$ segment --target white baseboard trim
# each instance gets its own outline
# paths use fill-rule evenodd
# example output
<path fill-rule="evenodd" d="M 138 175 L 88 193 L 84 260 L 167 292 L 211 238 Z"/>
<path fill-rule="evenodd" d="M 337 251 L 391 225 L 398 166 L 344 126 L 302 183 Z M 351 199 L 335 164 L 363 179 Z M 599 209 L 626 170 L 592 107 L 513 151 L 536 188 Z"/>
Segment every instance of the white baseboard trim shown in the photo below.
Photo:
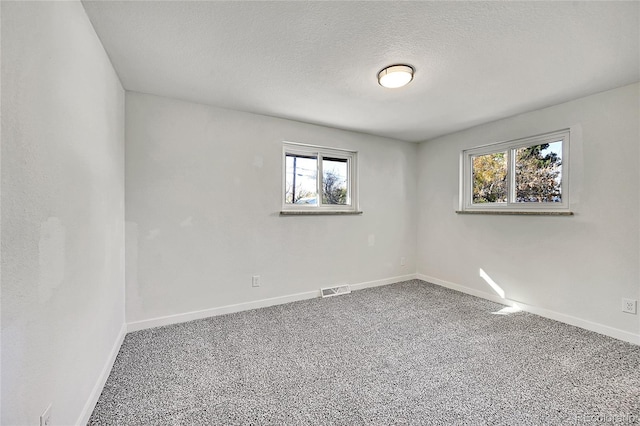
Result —
<path fill-rule="evenodd" d="M 127 324 L 127 331 L 129 332 L 174 324 L 221 315 L 282 304 L 320 297 L 320 289 L 311 291 L 241 303 L 171 315 L 131 322 Z M 352 290 L 358 290 L 371 287 L 375 287 L 417 278 L 415 273 L 407 275 L 349 285 Z"/>
<path fill-rule="evenodd" d="M 221 315 L 287 303 L 319 297 L 320 291 L 312 291 L 277 297 L 242 303 L 177 314 L 152 318 L 150 319 L 131 322 L 127 324 L 127 331 L 130 332 L 191 321 Z"/>
<path fill-rule="evenodd" d="M 529 312 L 550 319 L 578 327 L 624 341 L 638 345 L 640 345 L 640 334 L 636 334 L 580 318 L 539 307 L 515 301 L 458 284 L 421 274 L 416 274 L 418 279 L 481 298 L 496 302 L 504 305 L 516 307 L 524 311 Z"/>
<path fill-rule="evenodd" d="M 386 285 L 404 281 L 412 280 L 417 278 L 417 274 L 409 274 L 400 276 L 384 279 L 366 282 L 355 284 L 350 285 L 351 290 L 358 290 Z"/>
<path fill-rule="evenodd" d="M 127 326 L 124 322 L 112 348 L 108 358 L 89 396 L 75 425 L 82 426 L 87 424 L 111 371 L 124 339 L 127 332 Z"/>

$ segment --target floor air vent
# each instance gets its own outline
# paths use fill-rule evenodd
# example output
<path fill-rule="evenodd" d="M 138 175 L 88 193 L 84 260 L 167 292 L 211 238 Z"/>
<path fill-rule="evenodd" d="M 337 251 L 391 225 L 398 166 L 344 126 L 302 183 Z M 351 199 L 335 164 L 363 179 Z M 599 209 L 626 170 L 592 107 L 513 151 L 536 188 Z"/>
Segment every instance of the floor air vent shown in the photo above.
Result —
<path fill-rule="evenodd" d="M 324 298 L 334 296 L 351 293 L 351 289 L 350 289 L 349 285 L 341 285 L 339 286 L 327 288 L 321 288 L 321 292 L 322 298 Z"/>

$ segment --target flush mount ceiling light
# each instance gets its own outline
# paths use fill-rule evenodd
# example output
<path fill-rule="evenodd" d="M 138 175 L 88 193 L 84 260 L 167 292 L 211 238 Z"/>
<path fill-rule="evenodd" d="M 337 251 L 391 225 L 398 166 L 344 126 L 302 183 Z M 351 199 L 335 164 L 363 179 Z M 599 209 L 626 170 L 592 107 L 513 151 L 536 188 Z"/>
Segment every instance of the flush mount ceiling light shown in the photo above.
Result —
<path fill-rule="evenodd" d="M 397 88 L 402 87 L 411 82 L 413 78 L 414 70 L 411 66 L 405 65 L 394 65 L 385 68 L 378 73 L 378 81 L 381 86 L 388 88 Z"/>

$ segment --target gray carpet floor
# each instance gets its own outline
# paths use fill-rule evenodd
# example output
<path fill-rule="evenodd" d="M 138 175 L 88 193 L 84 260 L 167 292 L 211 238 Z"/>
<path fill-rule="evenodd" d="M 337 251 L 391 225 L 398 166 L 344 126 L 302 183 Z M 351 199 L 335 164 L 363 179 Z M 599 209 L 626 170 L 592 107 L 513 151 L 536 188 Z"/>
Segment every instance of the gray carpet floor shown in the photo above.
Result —
<path fill-rule="evenodd" d="M 130 333 L 126 337 L 89 424 L 96 425 L 316 425 L 477 424 L 506 425 L 585 424 L 638 424 L 640 420 L 640 347 L 524 312 L 505 314 L 501 305 L 417 280 L 413 280 L 325 299 L 315 299 Z"/>

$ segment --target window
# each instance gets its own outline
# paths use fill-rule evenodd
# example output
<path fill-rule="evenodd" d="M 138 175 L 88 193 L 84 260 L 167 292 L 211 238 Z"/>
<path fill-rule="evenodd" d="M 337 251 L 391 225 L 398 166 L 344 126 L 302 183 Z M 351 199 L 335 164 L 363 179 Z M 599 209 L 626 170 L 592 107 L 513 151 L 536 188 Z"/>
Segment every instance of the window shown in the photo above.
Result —
<path fill-rule="evenodd" d="M 291 143 L 284 143 L 283 172 L 283 211 L 293 211 L 314 213 L 349 212 L 357 212 L 357 192 L 356 179 L 357 153 L 343 150 Z"/>
<path fill-rule="evenodd" d="M 568 196 L 569 129 L 555 132 L 476 148 L 463 151 L 461 158 L 461 179 L 460 210 L 464 212 L 568 212 L 569 203 Z"/>

